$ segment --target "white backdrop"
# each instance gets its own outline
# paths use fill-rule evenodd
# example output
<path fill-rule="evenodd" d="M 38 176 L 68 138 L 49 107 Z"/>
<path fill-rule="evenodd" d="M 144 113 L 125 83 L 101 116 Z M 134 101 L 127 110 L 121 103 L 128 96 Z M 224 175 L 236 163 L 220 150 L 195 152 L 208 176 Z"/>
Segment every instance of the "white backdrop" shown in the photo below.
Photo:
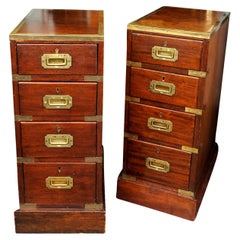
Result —
<path fill-rule="evenodd" d="M 238 1 L 230 0 L 211 1 L 207 0 L 198 1 L 188 0 L 179 1 L 175 0 L 162 1 L 152 0 L 144 1 L 138 0 L 120 1 L 98 0 L 89 0 L 85 1 L 75 0 L 62 1 L 58 0 L 43 0 L 39 1 L 25 0 L 19 1 L 15 0 L 1 1 L 0 28 L 0 104 L 1 108 L 0 121 L 0 145 L 1 155 L 0 160 L 1 164 L 0 171 L 0 239 L 5 240 L 57 240 L 80 239 L 88 240 L 93 239 L 100 240 L 137 239 L 141 236 L 141 239 L 214 239 L 218 238 L 236 240 L 240 239 L 239 225 L 240 207 L 239 180 L 240 159 L 238 155 L 239 139 L 239 116 L 238 112 L 240 80 L 239 74 L 239 62 L 238 57 L 240 53 L 239 34 L 239 9 L 237 5 Z M 15 234 L 13 213 L 18 207 L 16 164 L 11 76 L 9 41 L 9 34 L 18 23 L 32 8 L 73 9 L 103 9 L 105 17 L 105 36 L 104 97 L 103 142 L 105 150 L 105 185 L 107 210 L 106 219 L 106 234 Z M 128 23 L 164 5 L 227 11 L 231 12 L 229 32 L 226 55 L 217 135 L 217 141 L 219 145 L 219 155 L 208 187 L 196 220 L 192 222 L 157 211 L 116 199 L 116 185 L 118 175 L 122 168 L 123 128 L 125 84 L 126 50 L 126 29 Z"/>

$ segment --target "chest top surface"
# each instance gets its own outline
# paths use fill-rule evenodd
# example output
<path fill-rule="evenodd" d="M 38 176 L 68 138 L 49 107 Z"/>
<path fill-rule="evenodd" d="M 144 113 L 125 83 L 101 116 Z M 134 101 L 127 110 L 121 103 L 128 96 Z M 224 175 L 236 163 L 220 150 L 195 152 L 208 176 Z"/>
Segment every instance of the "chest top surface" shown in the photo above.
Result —
<path fill-rule="evenodd" d="M 193 9 L 183 8 L 169 7 L 165 6 L 160 8 L 153 12 L 133 22 L 128 25 L 128 29 L 133 30 L 155 32 L 173 35 L 184 36 L 207 39 L 216 31 L 224 20 L 229 16 L 229 12 L 224 12 L 205 10 Z"/>
<path fill-rule="evenodd" d="M 80 10 L 40 9 L 33 9 L 10 34 L 10 40 L 27 40 L 31 39 L 48 40 L 58 40 L 62 38 L 66 39 L 77 40 L 80 38 L 95 38 L 100 41 L 103 37 L 103 11 L 99 10 Z"/>

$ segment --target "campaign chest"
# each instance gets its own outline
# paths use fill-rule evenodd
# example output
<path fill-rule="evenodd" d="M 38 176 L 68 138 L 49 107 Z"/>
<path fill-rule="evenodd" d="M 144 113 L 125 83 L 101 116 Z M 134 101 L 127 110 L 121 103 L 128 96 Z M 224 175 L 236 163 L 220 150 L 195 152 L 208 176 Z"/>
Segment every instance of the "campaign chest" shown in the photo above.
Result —
<path fill-rule="evenodd" d="M 222 12 L 170 7 L 163 7 L 129 24 L 127 31 L 127 56 L 125 118 L 124 153 L 123 168 L 118 178 L 117 197 L 122 199 L 191 220 L 195 219 L 210 177 L 217 156 L 218 146 L 215 139 L 222 79 L 229 18 L 229 12 Z"/>
<path fill-rule="evenodd" d="M 103 11 L 91 10 L 61 10 L 33 9 L 13 31 L 10 35 L 11 54 L 16 136 L 19 197 L 20 207 L 15 213 L 16 232 L 43 233 L 66 232 L 105 232 L 105 217 L 103 155 L 102 136 L 103 69 L 104 34 L 103 29 Z"/>

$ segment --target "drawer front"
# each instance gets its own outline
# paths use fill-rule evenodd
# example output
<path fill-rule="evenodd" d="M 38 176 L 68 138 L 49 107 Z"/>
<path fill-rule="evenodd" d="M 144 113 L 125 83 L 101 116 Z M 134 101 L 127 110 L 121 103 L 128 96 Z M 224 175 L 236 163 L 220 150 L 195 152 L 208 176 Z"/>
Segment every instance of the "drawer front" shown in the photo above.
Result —
<path fill-rule="evenodd" d="M 148 100 L 160 102 L 182 106 L 186 107 L 196 108 L 197 106 L 198 83 L 199 83 L 198 78 L 180 75 L 150 70 L 137 68 L 131 68 L 130 89 L 130 95 L 136 97 L 143 98 Z"/>
<path fill-rule="evenodd" d="M 97 44 L 17 44 L 18 74 L 97 74 Z"/>
<path fill-rule="evenodd" d="M 188 189 L 188 183 L 190 171 L 191 156 L 192 154 L 179 150 L 172 148 L 166 147 L 159 145 L 136 140 L 127 139 L 125 142 L 127 151 L 126 160 L 126 170 L 128 174 L 132 174 L 141 178 L 149 180 L 156 181 L 164 185 L 184 189 Z"/>
<path fill-rule="evenodd" d="M 97 147 L 97 126 L 96 122 L 20 122 L 21 137 L 21 141 L 22 153 L 23 157 L 80 157 L 95 156 Z"/>
<path fill-rule="evenodd" d="M 200 70 L 202 43 L 201 41 L 184 39 L 151 35 L 135 33 L 132 36 L 132 47 L 131 60 L 133 61 L 147 63 L 173 67 L 195 70 Z"/>
<path fill-rule="evenodd" d="M 39 163 L 25 163 L 23 169 L 24 173 L 24 177 L 25 203 L 32 203 L 45 206 L 51 207 L 58 206 L 67 207 L 84 206 L 85 203 L 94 203 L 96 198 L 95 186 L 96 184 L 96 164 L 92 163 L 75 163 L 77 164 L 70 163 L 66 164 L 60 163 L 49 164 Z"/>
<path fill-rule="evenodd" d="M 147 105 L 129 102 L 128 107 L 128 131 L 132 133 L 138 134 L 142 137 L 154 140 L 160 143 L 173 143 L 179 145 L 193 146 L 194 127 L 195 121 L 195 116 L 191 114 L 184 113 L 156 107 L 152 107 Z"/>
<path fill-rule="evenodd" d="M 83 116 L 96 115 L 96 109 L 97 83 L 55 83 L 23 82 L 19 82 L 20 110 L 21 115 L 46 115 L 53 116 L 57 115 L 64 116 Z"/>

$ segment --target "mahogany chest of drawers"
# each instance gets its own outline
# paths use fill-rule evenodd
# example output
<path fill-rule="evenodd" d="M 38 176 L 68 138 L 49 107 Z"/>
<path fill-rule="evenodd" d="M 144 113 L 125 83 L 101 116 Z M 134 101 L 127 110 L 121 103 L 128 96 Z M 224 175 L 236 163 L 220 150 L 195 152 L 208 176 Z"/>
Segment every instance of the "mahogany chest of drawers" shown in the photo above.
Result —
<path fill-rule="evenodd" d="M 211 174 L 217 156 L 218 148 L 215 138 L 221 88 L 224 60 L 229 18 L 229 13 L 213 11 L 167 7 L 163 7 L 129 24 L 127 32 L 127 64 L 126 87 L 124 153 L 123 168 L 118 178 L 117 197 L 122 199 L 191 220 L 195 219 Z"/>
<path fill-rule="evenodd" d="M 18 177 L 20 208 L 15 213 L 16 232 L 101 232 L 105 231 L 104 177 L 103 170 L 102 125 L 103 71 L 103 11 L 33 9 L 14 30 L 10 35 L 11 52 L 16 134 Z"/>

